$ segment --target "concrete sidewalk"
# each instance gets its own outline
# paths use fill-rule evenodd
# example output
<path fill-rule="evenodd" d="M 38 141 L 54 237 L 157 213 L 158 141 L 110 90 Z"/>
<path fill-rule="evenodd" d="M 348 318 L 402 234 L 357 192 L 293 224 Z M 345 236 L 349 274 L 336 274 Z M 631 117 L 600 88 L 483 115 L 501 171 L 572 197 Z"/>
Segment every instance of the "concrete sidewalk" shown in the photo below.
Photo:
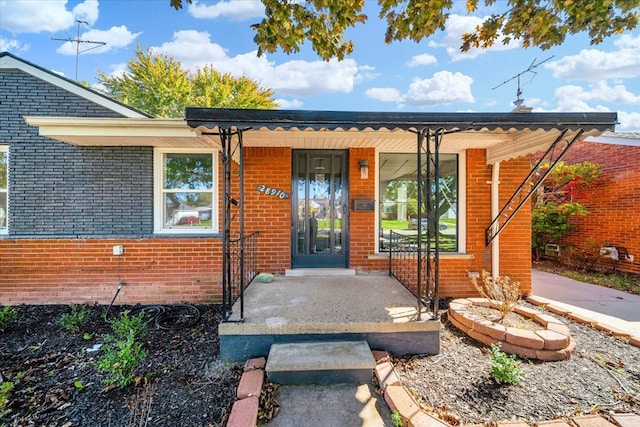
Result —
<path fill-rule="evenodd" d="M 609 324 L 636 336 L 640 336 L 640 296 L 601 286 L 581 282 L 555 274 L 536 270 L 532 270 L 532 295 L 542 297 L 553 301 L 559 306 L 593 319 L 599 322 Z"/>

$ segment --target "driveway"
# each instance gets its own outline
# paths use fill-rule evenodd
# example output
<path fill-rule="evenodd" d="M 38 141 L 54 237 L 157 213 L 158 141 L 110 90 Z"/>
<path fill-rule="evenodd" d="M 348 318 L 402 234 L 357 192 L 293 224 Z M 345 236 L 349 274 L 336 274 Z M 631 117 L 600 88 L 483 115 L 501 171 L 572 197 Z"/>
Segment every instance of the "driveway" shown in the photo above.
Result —
<path fill-rule="evenodd" d="M 556 274 L 540 271 L 533 269 L 532 274 L 532 294 L 538 296 L 573 306 L 599 314 L 606 321 L 615 318 L 627 323 L 633 330 L 640 330 L 640 296 L 617 290 L 574 280 Z"/>

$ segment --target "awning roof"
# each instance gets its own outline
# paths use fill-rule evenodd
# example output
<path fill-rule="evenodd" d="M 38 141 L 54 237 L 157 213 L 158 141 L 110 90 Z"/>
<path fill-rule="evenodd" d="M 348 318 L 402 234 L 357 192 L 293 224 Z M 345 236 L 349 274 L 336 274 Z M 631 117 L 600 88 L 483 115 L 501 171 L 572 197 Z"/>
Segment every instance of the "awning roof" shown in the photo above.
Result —
<path fill-rule="evenodd" d="M 244 147 L 283 147 L 313 149 L 375 148 L 382 152 L 416 152 L 416 131 L 427 128 L 434 130 L 441 128 L 448 132 L 442 140 L 441 152 L 457 152 L 471 148 L 487 148 L 487 163 L 493 163 L 546 149 L 566 129 L 573 131 L 584 130 L 582 137 L 601 135 L 604 131 L 615 129 L 617 113 L 422 113 L 268 110 L 186 108 L 186 119 L 118 119 L 47 117 L 26 117 L 28 124 L 39 127 L 40 135 L 76 145 L 103 146 L 212 147 L 220 147 L 219 137 L 215 135 L 221 128 L 236 128 L 242 130 Z"/>

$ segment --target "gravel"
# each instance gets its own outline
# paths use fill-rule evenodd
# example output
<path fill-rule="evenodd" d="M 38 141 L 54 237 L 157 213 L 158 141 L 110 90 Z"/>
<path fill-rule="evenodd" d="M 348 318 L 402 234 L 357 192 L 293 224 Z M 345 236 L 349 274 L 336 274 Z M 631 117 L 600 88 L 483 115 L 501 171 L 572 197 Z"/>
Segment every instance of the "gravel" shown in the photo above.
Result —
<path fill-rule="evenodd" d="M 640 349 L 624 341 L 587 326 L 553 315 L 568 325 L 577 344 L 577 350 L 569 360 L 550 362 L 519 359 L 524 376 L 523 382 L 519 385 L 497 384 L 490 375 L 490 359 L 485 346 L 472 339 L 448 322 L 444 313 L 441 334 L 441 352 L 437 355 L 394 359 L 396 371 L 405 386 L 423 408 L 437 414 L 443 419 L 454 425 L 462 423 L 486 423 L 494 421 L 523 421 L 532 424 L 539 421 L 589 414 L 613 412 L 632 412 L 640 415 Z"/>

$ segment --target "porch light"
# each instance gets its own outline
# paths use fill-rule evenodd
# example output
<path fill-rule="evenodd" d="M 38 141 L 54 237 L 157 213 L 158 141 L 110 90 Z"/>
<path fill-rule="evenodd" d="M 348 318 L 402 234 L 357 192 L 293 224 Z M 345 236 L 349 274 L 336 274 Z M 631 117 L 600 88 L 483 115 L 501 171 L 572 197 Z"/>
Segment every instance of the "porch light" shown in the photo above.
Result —
<path fill-rule="evenodd" d="M 369 160 L 360 160 L 359 165 L 361 177 L 361 179 L 368 179 L 369 164 Z"/>

